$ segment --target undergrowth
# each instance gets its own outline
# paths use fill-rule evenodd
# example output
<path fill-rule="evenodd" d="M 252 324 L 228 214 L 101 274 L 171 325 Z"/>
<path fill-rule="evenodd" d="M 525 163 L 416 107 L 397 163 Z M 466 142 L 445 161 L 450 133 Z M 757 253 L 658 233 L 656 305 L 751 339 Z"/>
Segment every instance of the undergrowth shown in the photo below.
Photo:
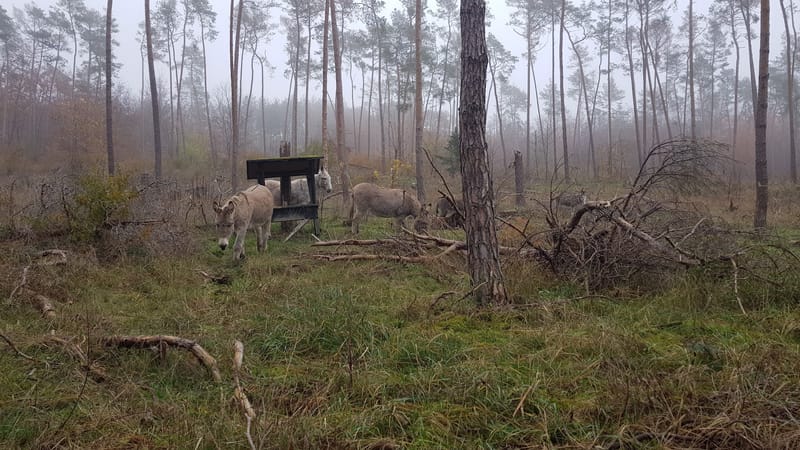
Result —
<path fill-rule="evenodd" d="M 244 414 L 233 396 L 232 341 L 242 340 L 245 350 L 243 384 L 257 414 L 250 433 L 260 448 L 721 448 L 795 448 L 800 442 L 800 324 L 798 275 L 787 273 L 771 284 L 742 273 L 737 287 L 746 315 L 739 310 L 730 271 L 690 271 L 668 275 L 658 290 L 627 286 L 586 296 L 583 287 L 558 280 L 531 261 L 513 258 L 504 262 L 512 304 L 503 308 L 478 309 L 468 301 L 469 281 L 460 255 L 425 265 L 390 262 L 328 262 L 313 257 L 325 251 L 304 231 L 285 244 L 276 224 L 267 254 L 258 254 L 251 234 L 245 262 L 237 263 L 216 248 L 210 232 L 197 233 L 199 241 L 184 254 L 135 253 L 108 261 L 73 246 L 67 265 L 30 268 L 27 286 L 56 300 L 57 317 L 47 321 L 20 295 L 6 302 L 35 249 L 22 240 L 4 242 L 6 256 L 0 262 L 0 329 L 16 346 L 0 345 L 0 448 L 247 448 Z M 195 340 L 218 359 L 223 381 L 217 384 L 188 352 L 101 348 L 99 338 L 112 335 L 175 335 Z M 106 378 L 94 380 L 73 354 L 47 340 L 49 334 L 71 337 Z M 339 220 L 323 222 L 323 239 L 341 239 L 350 236 Z M 374 219 L 362 229 L 363 238 L 389 235 L 388 224 Z M 209 283 L 200 272 L 225 277 L 229 284 Z"/>

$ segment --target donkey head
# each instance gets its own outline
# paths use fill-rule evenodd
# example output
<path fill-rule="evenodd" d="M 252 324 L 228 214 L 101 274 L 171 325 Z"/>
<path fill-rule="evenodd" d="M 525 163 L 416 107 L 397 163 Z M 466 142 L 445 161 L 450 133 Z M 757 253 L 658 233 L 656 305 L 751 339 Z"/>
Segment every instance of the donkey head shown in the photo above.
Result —
<path fill-rule="evenodd" d="M 222 205 L 218 201 L 214 201 L 213 208 L 216 214 L 216 231 L 218 239 L 218 246 L 224 251 L 228 245 L 229 238 L 234 233 L 234 217 L 235 205 L 233 201 L 229 200 Z"/>

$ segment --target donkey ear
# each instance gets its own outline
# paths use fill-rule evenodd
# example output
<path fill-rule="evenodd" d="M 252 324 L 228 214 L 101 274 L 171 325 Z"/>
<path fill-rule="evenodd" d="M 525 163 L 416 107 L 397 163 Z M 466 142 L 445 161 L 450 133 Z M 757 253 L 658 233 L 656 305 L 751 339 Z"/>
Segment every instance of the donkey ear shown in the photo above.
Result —
<path fill-rule="evenodd" d="M 222 211 L 219 201 L 215 200 L 213 202 L 213 210 L 217 213 L 221 213 Z"/>
<path fill-rule="evenodd" d="M 233 211 L 235 206 L 234 203 L 229 201 L 222 209 L 222 212 L 225 214 L 229 214 Z"/>

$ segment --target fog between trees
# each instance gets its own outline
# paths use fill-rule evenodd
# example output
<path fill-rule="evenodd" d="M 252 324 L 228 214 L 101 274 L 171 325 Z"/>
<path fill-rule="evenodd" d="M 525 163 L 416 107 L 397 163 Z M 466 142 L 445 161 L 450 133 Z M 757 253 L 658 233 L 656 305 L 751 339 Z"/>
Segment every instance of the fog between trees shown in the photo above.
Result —
<path fill-rule="evenodd" d="M 597 3 L 508 1 L 503 5 L 488 5 L 503 14 L 494 16 L 487 37 L 490 58 L 486 94 L 488 144 L 495 169 L 510 165 L 514 151 L 522 152 L 528 173 L 543 180 L 556 170 L 563 176 L 566 156 L 572 178 L 625 178 L 654 144 L 682 135 L 714 139 L 732 146 L 732 154 L 740 163 L 736 176 L 745 181 L 753 175 L 754 120 L 760 27 L 758 2 L 724 1 L 693 5 L 690 28 L 689 3 L 614 1 Z M 6 174 L 104 162 L 105 3 L 59 0 L 48 6 L 38 1 L 0 10 L 0 141 Z M 245 2 L 242 19 L 238 81 L 240 156 L 276 155 L 279 141 L 290 141 L 294 152 L 321 152 L 321 49 L 324 2 L 289 1 L 276 3 Z M 208 73 L 229 65 L 228 55 L 209 54 L 208 48 L 228 39 L 229 20 L 207 0 L 152 1 L 151 5 L 165 170 L 216 171 L 227 175 L 230 150 L 230 83 L 208 83 Z M 414 3 L 337 2 L 345 88 L 345 144 L 354 155 L 370 159 L 382 170 L 393 160 L 414 162 Z M 459 4 L 452 0 L 423 3 L 422 48 L 423 141 L 431 153 L 445 154 L 444 146 L 457 124 L 459 73 Z M 789 76 L 795 72 L 796 36 L 793 1 L 773 5 L 767 139 L 769 174 L 773 180 L 789 180 L 796 172 L 790 144 L 790 113 L 797 91 L 790 92 Z M 116 57 L 113 95 L 114 139 L 119 166 L 136 171 L 153 171 L 153 124 L 146 70 L 136 77 L 146 56 L 143 45 L 139 60 Z M 121 41 L 143 43 L 143 28 L 136 35 L 113 33 L 115 53 Z M 288 80 L 288 88 L 276 89 L 275 77 Z M 121 80 L 141 78 L 139 85 Z M 115 16 L 116 21 L 141 19 Z"/>

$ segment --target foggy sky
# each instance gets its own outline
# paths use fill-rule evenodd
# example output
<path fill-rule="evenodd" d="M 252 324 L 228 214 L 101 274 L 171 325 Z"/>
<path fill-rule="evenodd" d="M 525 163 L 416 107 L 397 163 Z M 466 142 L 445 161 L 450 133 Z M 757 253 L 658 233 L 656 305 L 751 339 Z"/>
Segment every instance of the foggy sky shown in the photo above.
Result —
<path fill-rule="evenodd" d="M 115 48 L 115 62 L 122 64 L 114 83 L 124 83 L 132 93 L 138 93 L 141 87 L 142 64 L 137 36 L 139 23 L 144 21 L 143 0 L 116 0 L 113 5 L 113 16 L 119 27 L 119 32 L 114 37 L 119 43 L 119 47 Z M 229 89 L 228 25 L 230 2 L 226 0 L 211 0 L 217 15 L 216 28 L 219 34 L 215 42 L 207 43 L 209 91 L 213 93 L 218 89 Z M 508 50 L 519 58 L 516 68 L 511 77 L 511 83 L 524 90 L 526 83 L 525 60 L 523 54 L 525 50 L 524 40 L 508 26 L 509 14 L 505 1 L 489 0 L 486 5 L 494 17 L 487 32 L 494 34 Z M 283 74 L 289 58 L 284 49 L 285 42 L 282 28 L 278 27 L 275 35 L 267 47 L 271 49 L 267 54 L 270 64 L 276 68 L 265 83 L 265 98 L 285 100 L 288 93 L 289 81 Z M 549 32 L 542 36 L 543 49 L 538 53 L 535 68 L 540 90 L 550 78 Z M 780 6 L 775 2 L 771 9 L 771 49 L 770 58 L 774 60 L 781 50 L 781 37 L 783 30 Z M 25 3 L 33 3 L 46 10 L 58 0 L 2 0 L 3 5 L 13 18 L 13 7 L 21 9 Z M 708 0 L 697 0 L 694 6 L 696 16 L 704 15 L 712 3 Z M 105 16 L 106 0 L 85 0 L 87 7 L 98 10 Z M 677 0 L 677 16 L 673 17 L 673 25 L 680 24 L 680 17 L 688 6 L 688 0 Z M 270 10 L 272 22 L 277 23 L 283 12 L 277 7 Z M 400 2 L 389 0 L 383 12 L 386 17 Z M 319 98 L 321 94 L 321 86 L 312 80 L 312 97 Z M 166 64 L 156 63 L 159 78 L 166 79 Z M 623 71 L 617 70 L 620 88 L 626 86 Z M 249 69 L 244 69 L 244 86 L 249 85 Z M 746 58 L 742 58 L 742 76 L 746 76 Z M 566 58 L 572 58 L 568 43 L 564 48 Z M 344 77 L 346 93 L 350 90 L 348 77 Z M 155 9 L 159 0 L 151 0 L 151 8 Z M 754 40 L 753 47 L 757 57 L 758 41 Z M 429 9 L 434 6 L 433 0 L 428 0 Z M 697 30 L 698 40 L 703 30 Z M 758 23 L 754 28 L 758 34 Z M 354 27 L 351 22 L 345 26 Z"/>

